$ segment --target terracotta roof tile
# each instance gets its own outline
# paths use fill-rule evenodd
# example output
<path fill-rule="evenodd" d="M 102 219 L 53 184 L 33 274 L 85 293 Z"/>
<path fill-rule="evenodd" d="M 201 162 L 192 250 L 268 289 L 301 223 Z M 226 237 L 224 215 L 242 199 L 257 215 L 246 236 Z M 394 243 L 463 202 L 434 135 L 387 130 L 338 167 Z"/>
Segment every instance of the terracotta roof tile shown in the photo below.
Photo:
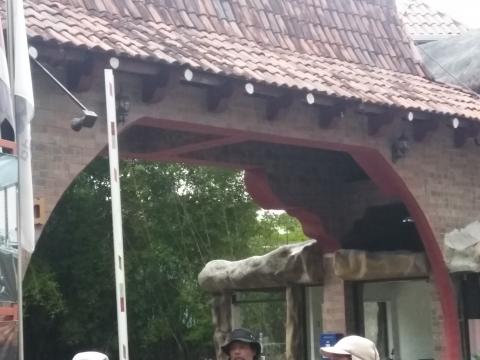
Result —
<path fill-rule="evenodd" d="M 395 51 L 381 54 L 390 57 L 411 57 L 409 40 L 401 30 L 399 21 L 393 21 L 393 27 L 399 30 L 394 32 L 388 23 L 396 19 L 395 15 L 396 11 L 391 0 L 227 0 L 154 0 L 146 2 L 142 0 L 28 0 L 33 3 L 58 4 L 62 4 L 68 7 L 95 11 L 95 15 L 107 18 L 111 16 L 120 15 L 146 21 L 153 21 L 200 30 L 214 31 L 242 39 L 252 40 L 258 43 L 290 50 L 326 56 L 348 56 L 344 60 L 371 65 L 391 66 L 398 63 L 403 63 L 402 68 L 388 68 L 393 70 L 421 75 L 425 74 L 417 59 L 412 57 L 409 61 L 382 61 L 377 58 L 381 53 L 372 53 L 368 58 L 372 59 L 372 63 L 365 63 L 364 51 L 371 51 L 371 47 L 366 43 L 357 43 L 359 37 L 368 36 L 374 41 L 383 40 L 394 43 Z M 330 33 L 346 32 L 347 36 L 331 38 L 326 34 L 328 26 Z M 325 35 L 328 41 L 336 41 L 335 52 L 326 46 Z M 348 36 L 349 32 L 355 33 L 359 36 Z M 276 36 L 270 36 L 269 29 Z"/>
<path fill-rule="evenodd" d="M 90 11 L 56 3 L 49 7 L 28 1 L 26 11 L 30 36 L 47 40 L 54 40 L 61 44 L 77 46 L 111 52 L 121 55 L 186 66 L 211 72 L 279 86 L 285 86 L 304 91 L 312 91 L 338 97 L 388 106 L 480 119 L 480 103 L 478 96 L 458 87 L 433 82 L 415 74 L 407 73 L 410 68 L 418 66 L 413 57 L 396 52 L 392 57 L 393 44 L 387 39 L 372 39 L 368 33 L 355 33 L 350 29 L 344 29 L 321 27 L 328 39 L 335 38 L 337 44 L 326 43 L 321 49 L 315 40 L 295 37 L 283 37 L 284 43 L 280 42 L 272 31 L 260 31 L 261 37 L 269 37 L 262 43 L 238 37 L 233 41 L 231 35 L 231 24 L 225 19 L 209 17 L 208 20 L 225 29 L 226 34 L 204 31 L 188 26 L 175 27 L 172 23 L 141 20 L 130 21 L 111 15 L 95 15 Z M 179 10 L 168 14 L 173 17 L 188 15 L 186 7 L 183 11 Z M 377 52 L 372 52 L 364 47 L 376 46 Z M 204 25 L 206 15 L 198 15 Z M 155 7 L 157 14 L 163 18 L 162 11 Z M 380 68 L 369 65 L 379 62 Z M 365 45 L 357 41 L 361 37 Z M 242 33 L 248 34 L 243 27 Z M 391 68 L 404 70 L 399 72 Z"/>
<path fill-rule="evenodd" d="M 30 36 L 48 41 L 52 40 L 62 44 L 101 50 L 121 55 L 186 66 L 211 72 L 279 86 L 283 86 L 381 105 L 480 119 L 480 102 L 476 95 L 457 87 L 436 83 L 417 75 L 422 74 L 422 70 L 406 47 L 392 54 L 395 49 L 389 39 L 373 38 L 369 32 L 361 33 L 345 28 L 331 28 L 310 24 L 304 25 L 313 32 L 332 41 L 319 48 L 318 40 L 299 37 L 282 36 L 267 30 L 253 34 L 244 25 L 237 23 L 236 31 L 229 21 L 201 14 L 202 8 L 207 10 L 209 1 L 205 0 L 198 8 L 198 14 L 190 18 L 192 26 L 177 26 L 168 17 L 180 17 L 181 11 L 172 12 L 154 5 L 146 4 L 149 14 L 154 14 L 152 21 L 144 20 L 127 21 L 110 13 L 106 16 L 101 13 L 72 7 L 59 3 L 39 4 L 26 0 L 26 12 Z M 282 16 L 284 27 L 277 26 L 281 33 L 288 31 L 290 19 Z M 287 13 L 296 9 L 289 9 L 289 4 L 279 0 L 281 5 L 275 7 Z M 376 27 L 375 20 L 363 17 L 360 22 Z M 252 0 L 235 0 L 240 7 Z M 413 74 L 407 73 L 416 66 L 418 71 Z M 328 6 L 332 5 L 331 0 L 321 0 Z M 192 11 L 193 7 L 187 6 L 183 11 Z M 183 4 L 168 2 L 180 8 Z M 293 26 L 299 27 L 299 22 L 292 21 Z M 214 30 L 213 26 L 222 27 L 221 31 Z M 357 24 L 358 15 L 351 15 Z M 370 10 L 364 6 L 362 14 Z M 206 29 L 201 30 L 198 20 Z M 403 37 L 402 32 L 398 30 L 399 34 L 393 35 Z M 232 32 L 237 37 L 232 40 Z"/>

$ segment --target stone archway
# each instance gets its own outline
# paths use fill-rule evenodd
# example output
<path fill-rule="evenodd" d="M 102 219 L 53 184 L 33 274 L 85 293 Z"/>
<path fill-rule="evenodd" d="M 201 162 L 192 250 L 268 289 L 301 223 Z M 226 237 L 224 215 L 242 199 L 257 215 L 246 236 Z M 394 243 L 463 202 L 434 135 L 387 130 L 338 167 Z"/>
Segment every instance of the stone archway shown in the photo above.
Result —
<path fill-rule="evenodd" d="M 431 267 L 432 277 L 437 292 L 443 318 L 441 322 L 442 332 L 442 359 L 458 359 L 462 358 L 461 347 L 461 338 L 456 298 L 452 282 L 437 239 L 424 211 L 400 175 L 392 166 L 379 152 L 369 149 L 360 149 L 354 146 L 348 152 L 348 146 L 343 147 L 365 171 L 382 192 L 398 198 L 405 204 L 414 220 Z M 305 234 L 317 240 L 324 252 L 333 251 L 339 248 L 340 244 L 328 234 L 323 225 L 321 218 L 303 209 L 286 205 L 273 192 L 266 174 L 260 168 L 246 171 L 246 186 L 253 198 L 264 208 L 277 209 L 284 209 L 292 216 L 298 219 L 302 225 Z"/>

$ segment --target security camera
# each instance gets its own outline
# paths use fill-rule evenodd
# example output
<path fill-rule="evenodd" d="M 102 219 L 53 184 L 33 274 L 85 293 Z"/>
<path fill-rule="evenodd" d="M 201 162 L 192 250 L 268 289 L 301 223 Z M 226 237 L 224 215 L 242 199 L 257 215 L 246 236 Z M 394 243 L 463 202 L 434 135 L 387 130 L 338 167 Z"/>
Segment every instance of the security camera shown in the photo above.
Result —
<path fill-rule="evenodd" d="M 95 112 L 90 110 L 84 109 L 83 112 L 83 116 L 79 117 L 73 118 L 71 122 L 71 128 L 75 131 L 80 131 L 83 127 L 92 128 L 97 120 L 98 116 Z"/>

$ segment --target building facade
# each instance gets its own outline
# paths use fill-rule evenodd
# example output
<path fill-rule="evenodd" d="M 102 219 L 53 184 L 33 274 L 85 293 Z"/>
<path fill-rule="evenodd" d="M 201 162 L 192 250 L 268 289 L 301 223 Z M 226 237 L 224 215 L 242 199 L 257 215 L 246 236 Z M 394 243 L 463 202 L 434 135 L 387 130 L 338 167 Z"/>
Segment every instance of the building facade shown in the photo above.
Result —
<path fill-rule="evenodd" d="M 449 262 L 452 248 L 447 236 L 477 221 L 480 208 L 480 170 L 476 163 L 480 150 L 476 143 L 480 114 L 479 97 L 462 88 L 434 82 L 429 79 L 398 16 L 393 0 L 324 1 L 279 1 L 203 0 L 146 2 L 117 0 L 88 2 L 77 0 L 25 0 L 31 46 L 37 47 L 39 58 L 100 117 L 94 127 L 73 132 L 70 121 L 81 113 L 37 67 L 33 67 L 37 114 L 32 124 L 32 142 L 34 189 L 46 221 L 69 184 L 95 156 L 105 154 L 106 134 L 103 69 L 110 66 L 112 56 L 121 64 L 116 70 L 117 96 L 128 96 L 131 108 L 124 122 L 119 124 L 121 156 L 131 158 L 233 168 L 245 171 L 245 186 L 255 201 L 265 209 L 282 209 L 299 220 L 306 235 L 316 241 L 318 251 L 330 258 L 340 249 L 380 252 L 408 251 L 424 253 L 428 266 L 424 284 L 405 293 L 398 284 L 383 290 L 361 284 L 364 294 L 389 293 L 405 297 L 413 291 L 431 294 L 432 357 L 445 360 L 465 358 L 467 333 L 459 307 L 462 297 L 458 295 Z M 341 279 L 326 267 L 321 293 L 322 332 L 352 332 L 360 322 L 351 320 L 360 314 L 354 301 L 360 282 Z M 310 303 L 314 310 L 320 293 L 312 289 Z M 38 224 L 38 238 L 45 224 Z"/>

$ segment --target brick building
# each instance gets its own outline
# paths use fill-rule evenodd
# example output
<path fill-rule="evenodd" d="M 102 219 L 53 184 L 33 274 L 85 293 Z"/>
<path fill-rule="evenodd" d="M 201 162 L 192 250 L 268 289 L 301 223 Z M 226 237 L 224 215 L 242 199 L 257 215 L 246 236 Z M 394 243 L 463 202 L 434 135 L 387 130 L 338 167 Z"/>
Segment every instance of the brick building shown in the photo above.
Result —
<path fill-rule="evenodd" d="M 103 71 L 113 56 L 121 61 L 115 77 L 119 96 L 129 96 L 132 108 L 120 128 L 122 157 L 244 169 L 246 187 L 255 201 L 265 209 L 283 209 L 300 221 L 306 235 L 317 241 L 318 251 L 329 254 L 343 248 L 369 251 L 423 251 L 429 264 L 427 283 L 432 302 L 432 339 L 435 358 L 447 360 L 466 357 L 469 335 L 459 308 L 462 298 L 457 292 L 447 257 L 446 235 L 477 221 L 480 208 L 480 169 L 475 165 L 480 152 L 476 142 L 480 112 L 479 96 L 459 87 L 437 83 L 429 79 L 398 16 L 394 0 L 191 0 L 187 1 L 67 0 L 25 0 L 30 43 L 38 49 L 40 61 L 48 65 L 63 82 L 100 115 L 94 128 L 73 132 L 69 121 L 80 113 L 38 68 L 34 68 L 36 116 L 32 124 L 34 194 L 42 203 L 46 220 L 67 187 L 91 160 L 106 149 Z M 355 331 L 353 289 L 363 283 L 345 281 L 328 272 L 324 279 L 322 295 L 323 331 Z M 406 233 L 384 225 L 406 221 L 413 225 Z M 39 224 L 36 233 L 40 236 L 44 224 Z"/>

